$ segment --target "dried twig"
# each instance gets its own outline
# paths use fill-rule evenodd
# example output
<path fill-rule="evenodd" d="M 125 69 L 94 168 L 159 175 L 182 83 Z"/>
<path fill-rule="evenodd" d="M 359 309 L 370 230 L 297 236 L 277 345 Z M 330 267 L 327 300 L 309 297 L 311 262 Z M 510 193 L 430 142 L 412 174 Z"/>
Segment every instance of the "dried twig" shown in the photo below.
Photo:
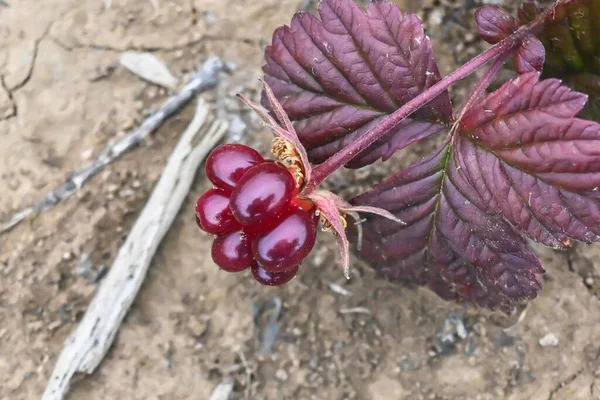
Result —
<path fill-rule="evenodd" d="M 242 350 L 240 349 L 239 348 L 238 353 L 246 374 L 246 378 L 245 399 L 246 400 L 250 399 L 250 396 L 252 388 L 252 372 L 250 368 L 249 364 Z"/>
<path fill-rule="evenodd" d="M 231 393 L 233 392 L 234 382 L 232 378 L 226 378 L 214 389 L 209 400 L 229 400 Z"/>
<path fill-rule="evenodd" d="M 71 378 L 77 372 L 92 373 L 102 360 L 112 343 L 122 320 L 137 294 L 141 286 L 152 258 L 162 239 L 177 214 L 184 199 L 188 193 L 197 169 L 207 154 L 223 136 L 227 128 L 227 123 L 217 120 L 207 129 L 203 129 L 205 134 L 198 146 L 194 147 L 198 132 L 206 120 L 209 108 L 203 103 L 199 103 L 193 120 L 188 127 L 170 157 L 156 186 L 128 236 L 126 242 L 122 245 L 110 270 L 91 302 L 86 313 L 77 328 L 66 341 L 44 394 L 42 400 L 61 400 L 68 389 Z"/>
<path fill-rule="evenodd" d="M 332 282 L 328 284 L 329 288 L 334 292 L 344 296 L 351 296 L 352 294 L 352 292 L 346 289 L 340 285 Z"/>
<path fill-rule="evenodd" d="M 5 233 L 27 218 L 33 217 L 45 210 L 53 207 L 69 197 L 84 185 L 86 181 L 103 169 L 104 166 L 117 159 L 140 143 L 165 120 L 189 101 L 197 94 L 215 86 L 218 80 L 218 73 L 222 68 L 222 62 L 217 58 L 211 58 L 193 75 L 191 79 L 179 93 L 170 97 L 135 130 L 116 143 L 107 146 L 93 163 L 86 168 L 75 172 L 62 186 L 47 194 L 37 203 L 16 213 L 8 222 L 0 226 L 0 234 Z"/>
<path fill-rule="evenodd" d="M 339 313 L 344 314 L 362 314 L 371 315 L 372 313 L 370 310 L 364 307 L 355 307 L 351 308 L 343 308 L 339 310 Z"/>

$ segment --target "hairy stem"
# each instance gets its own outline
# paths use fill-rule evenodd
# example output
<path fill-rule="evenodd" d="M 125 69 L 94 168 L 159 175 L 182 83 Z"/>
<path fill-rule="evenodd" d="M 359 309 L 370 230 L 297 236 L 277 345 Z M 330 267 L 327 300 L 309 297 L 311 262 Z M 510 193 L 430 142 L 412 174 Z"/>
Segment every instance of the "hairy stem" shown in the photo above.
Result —
<path fill-rule="evenodd" d="M 477 83 L 468 96 L 466 100 L 457 113 L 454 118 L 453 128 L 457 126 L 472 106 L 474 105 L 489 86 L 506 61 L 510 58 L 513 52 L 507 52 L 497 57 L 495 61 Z"/>
<path fill-rule="evenodd" d="M 324 162 L 313 169 L 312 174 L 312 179 L 302 191 L 306 194 L 312 192 L 332 173 L 343 166 L 386 134 L 395 128 L 406 118 L 436 98 L 455 83 L 463 79 L 491 61 L 510 54 L 520 45 L 525 38 L 535 33 L 546 21 L 551 15 L 554 8 L 550 6 L 539 18 L 527 25 L 523 26 L 509 36 L 472 59 L 449 75 L 414 98 L 386 118 L 379 124 L 370 130 L 350 145 L 341 150 Z"/>

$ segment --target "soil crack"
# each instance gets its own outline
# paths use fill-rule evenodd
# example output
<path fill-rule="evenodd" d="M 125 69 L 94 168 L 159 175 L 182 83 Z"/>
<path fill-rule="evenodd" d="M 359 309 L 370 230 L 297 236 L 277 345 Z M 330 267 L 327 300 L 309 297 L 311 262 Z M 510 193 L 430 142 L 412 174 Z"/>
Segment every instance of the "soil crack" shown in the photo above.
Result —
<path fill-rule="evenodd" d="M 34 43 L 31 59 L 27 73 L 25 77 L 20 82 L 9 88 L 4 82 L 2 83 L 4 87 L 12 98 L 12 95 L 17 91 L 24 87 L 30 80 L 33 75 L 39 52 L 39 48 L 42 41 L 49 37 L 51 31 L 54 25 L 55 24 L 63 19 L 67 12 L 65 12 L 55 20 L 47 25 L 42 35 L 37 38 Z M 13 100 L 15 107 L 17 107 Z M 15 117 L 17 114 L 15 111 Z"/>
<path fill-rule="evenodd" d="M 0 121 L 10 119 L 17 116 L 18 113 L 17 106 L 14 100 L 12 90 L 9 89 L 6 84 L 4 75 L 0 75 L 0 84 L 2 88 L 6 93 L 9 101 L 10 102 L 9 109 L 4 115 L 0 115 Z"/>

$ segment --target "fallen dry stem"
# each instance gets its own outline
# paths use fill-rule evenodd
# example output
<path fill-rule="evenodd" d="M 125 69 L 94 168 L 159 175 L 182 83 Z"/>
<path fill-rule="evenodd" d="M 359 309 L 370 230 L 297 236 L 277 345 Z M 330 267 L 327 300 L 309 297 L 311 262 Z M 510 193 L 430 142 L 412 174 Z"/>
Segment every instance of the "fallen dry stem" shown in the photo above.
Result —
<path fill-rule="evenodd" d="M 82 170 L 75 171 L 71 177 L 67 179 L 63 185 L 48 193 L 37 203 L 14 214 L 10 220 L 0 226 L 0 235 L 10 230 L 25 219 L 34 217 L 40 213 L 55 206 L 69 197 L 82 187 L 84 183 L 103 169 L 108 164 L 119 158 L 142 142 L 159 126 L 169 117 L 192 99 L 196 95 L 217 85 L 219 72 L 224 67 L 219 58 L 214 57 L 207 60 L 191 78 L 181 91 L 170 97 L 136 129 L 117 142 L 107 145 L 94 162 Z"/>
<path fill-rule="evenodd" d="M 141 286 L 153 257 L 161 241 L 178 213 L 183 202 L 188 193 L 198 168 L 209 152 L 224 135 L 228 124 L 218 119 L 210 125 L 206 124 L 209 109 L 203 102 L 199 101 L 194 118 L 182 136 L 170 157 L 151 195 L 127 237 L 126 242 L 122 245 L 110 270 L 91 302 L 81 322 L 65 343 L 45 391 L 42 400 L 61 400 L 69 389 L 70 381 L 75 373 L 80 372 L 91 374 L 97 367 L 109 349 L 122 321 L 135 298 Z M 198 137 L 202 138 L 197 147 L 195 144 Z"/>

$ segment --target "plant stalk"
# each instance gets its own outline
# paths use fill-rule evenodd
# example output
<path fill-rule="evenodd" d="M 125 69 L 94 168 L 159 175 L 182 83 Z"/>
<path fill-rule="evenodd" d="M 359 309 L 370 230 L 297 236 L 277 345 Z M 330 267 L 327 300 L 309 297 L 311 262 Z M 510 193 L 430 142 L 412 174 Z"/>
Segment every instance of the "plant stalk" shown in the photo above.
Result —
<path fill-rule="evenodd" d="M 350 145 L 341 150 L 312 170 L 312 179 L 302 191 L 306 194 L 311 193 L 332 173 L 343 166 L 386 134 L 395 128 L 406 118 L 436 98 L 452 85 L 468 76 L 489 62 L 510 53 L 518 47 L 524 39 L 533 34 L 542 26 L 551 15 L 555 7 L 550 7 L 534 21 L 521 27 L 512 34 L 472 59 L 447 76 L 408 102 L 389 116 Z"/>

